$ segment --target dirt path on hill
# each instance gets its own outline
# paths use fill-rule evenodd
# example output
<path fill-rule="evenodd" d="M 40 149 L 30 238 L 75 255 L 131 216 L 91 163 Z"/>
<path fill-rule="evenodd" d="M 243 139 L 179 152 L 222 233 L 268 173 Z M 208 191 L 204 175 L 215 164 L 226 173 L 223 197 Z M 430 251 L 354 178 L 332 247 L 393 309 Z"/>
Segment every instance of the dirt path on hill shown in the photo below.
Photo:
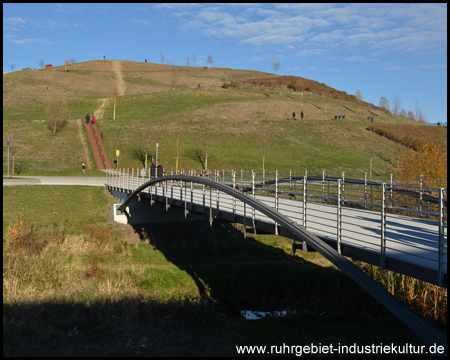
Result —
<path fill-rule="evenodd" d="M 82 144 L 84 151 L 84 156 L 85 160 L 86 170 L 93 169 L 92 163 L 90 159 L 88 146 L 86 142 L 86 138 L 83 133 L 83 123 L 84 119 L 79 119 L 75 121 L 77 121 L 79 133 L 80 143 Z"/>
<path fill-rule="evenodd" d="M 121 69 L 121 61 L 119 60 L 112 60 L 112 66 L 117 78 L 117 83 L 120 96 L 125 95 L 125 82 L 123 81 Z"/>
<path fill-rule="evenodd" d="M 103 118 L 104 112 L 104 110 L 106 106 L 108 99 L 106 98 L 104 98 L 100 107 L 100 108 L 94 111 L 94 115 L 97 120 Z"/>

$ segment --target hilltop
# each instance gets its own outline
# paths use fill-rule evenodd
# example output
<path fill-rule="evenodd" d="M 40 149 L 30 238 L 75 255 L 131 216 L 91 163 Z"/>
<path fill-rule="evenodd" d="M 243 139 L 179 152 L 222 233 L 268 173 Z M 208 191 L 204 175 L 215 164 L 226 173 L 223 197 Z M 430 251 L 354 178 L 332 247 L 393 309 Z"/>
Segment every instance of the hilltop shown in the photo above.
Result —
<path fill-rule="evenodd" d="M 384 109 L 357 99 L 353 96 L 312 80 L 299 77 L 275 75 L 256 71 L 221 68 L 187 67 L 114 60 L 99 60 L 72 64 L 65 73 L 65 66 L 31 71 L 23 70 L 3 75 L 3 115 L 4 159 L 6 152 L 6 139 L 10 138 L 16 162 L 21 162 L 24 174 L 44 173 L 57 174 L 77 174 L 82 162 L 93 162 L 91 152 L 86 150 L 86 135 L 80 121 L 87 113 L 98 114 L 97 125 L 103 134 L 105 146 L 111 161 L 116 160 L 116 149 L 120 150 L 119 167 L 142 167 L 142 163 L 132 155 L 145 137 L 151 150 L 159 143 L 159 162 L 169 169 L 175 167 L 178 141 L 179 167 L 200 169 L 200 163 L 192 156 L 193 150 L 204 151 L 208 145 L 208 168 L 213 169 L 262 169 L 262 146 L 261 133 L 265 130 L 269 145 L 266 155 L 266 169 L 292 170 L 361 172 L 368 171 L 371 156 L 375 172 L 380 173 L 391 171 L 399 155 L 409 148 L 369 130 L 368 116 L 374 118 L 373 124 L 395 126 L 421 126 L 414 121 L 393 115 Z M 67 126 L 60 132 L 52 136 L 46 125 L 45 100 L 57 94 L 63 94 L 68 100 Z M 115 86 L 119 91 L 121 102 L 116 106 L 116 119 L 111 99 Z M 302 110 L 306 116 L 304 120 L 292 121 L 293 111 L 299 120 Z M 334 120 L 337 114 L 345 114 L 345 121 Z M 432 127 L 439 132 L 447 132 L 445 127 Z M 155 149 L 148 156 L 155 155 Z"/>

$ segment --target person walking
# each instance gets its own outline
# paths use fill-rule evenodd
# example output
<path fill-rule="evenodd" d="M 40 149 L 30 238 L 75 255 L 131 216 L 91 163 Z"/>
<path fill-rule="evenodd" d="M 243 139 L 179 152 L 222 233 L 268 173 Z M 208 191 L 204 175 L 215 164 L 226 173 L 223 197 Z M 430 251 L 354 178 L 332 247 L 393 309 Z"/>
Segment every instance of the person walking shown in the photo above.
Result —
<path fill-rule="evenodd" d="M 93 126 L 94 124 L 95 126 L 95 115 L 93 115 L 91 121 Z"/>
<path fill-rule="evenodd" d="M 86 164 L 82 163 L 82 173 L 85 173 L 85 165 Z"/>
<path fill-rule="evenodd" d="M 293 120 L 296 120 L 296 116 L 294 111 L 293 113 L 292 117 L 293 115 Z"/>
<path fill-rule="evenodd" d="M 304 116 L 304 114 L 302 110 L 301 112 L 301 120 L 303 120 Z"/>
<path fill-rule="evenodd" d="M 89 125 L 90 121 L 90 117 L 89 113 L 87 114 L 85 120 L 86 118 L 86 124 Z"/>

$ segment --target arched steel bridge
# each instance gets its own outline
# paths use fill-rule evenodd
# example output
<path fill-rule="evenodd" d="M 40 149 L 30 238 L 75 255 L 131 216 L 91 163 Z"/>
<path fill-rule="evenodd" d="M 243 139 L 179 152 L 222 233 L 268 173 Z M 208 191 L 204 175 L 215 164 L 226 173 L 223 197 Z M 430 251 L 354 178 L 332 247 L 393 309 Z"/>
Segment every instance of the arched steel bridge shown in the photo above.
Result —
<path fill-rule="evenodd" d="M 242 202 L 244 215 L 244 224 L 247 218 L 247 205 L 253 212 L 259 212 L 275 222 L 276 227 L 280 226 L 294 238 L 294 244 L 296 239 L 313 248 L 340 269 L 376 299 L 403 322 L 407 326 L 427 345 L 439 344 L 445 346 L 445 354 L 447 346 L 447 338 L 404 305 L 380 285 L 351 262 L 340 253 L 339 244 L 337 250 L 330 246 L 326 242 L 273 207 L 256 198 L 246 194 L 242 186 L 240 190 L 233 186 L 196 176 L 184 175 L 170 175 L 150 180 L 138 185 L 133 183 L 131 187 L 122 187 L 114 182 L 114 176 L 111 172 L 108 176 L 108 188 L 117 190 L 120 188 L 122 192 L 131 192 L 126 199 L 117 209 L 121 212 L 125 212 L 128 206 L 135 199 L 147 195 L 150 199 L 150 204 L 157 200 L 166 202 L 166 211 L 170 206 L 168 202 L 169 197 L 175 197 L 173 185 L 168 190 L 168 183 L 177 184 L 182 194 L 184 183 L 185 200 L 180 199 L 176 206 L 184 206 L 187 215 L 187 198 L 186 184 L 194 184 L 199 184 L 203 186 L 203 211 L 208 208 L 211 222 L 213 218 L 213 188 L 216 192 L 216 217 L 219 212 L 219 193 L 227 195 Z M 159 184 L 164 182 L 165 186 L 159 187 L 163 193 L 162 197 L 156 193 Z M 209 201 L 206 200 L 208 197 L 204 187 L 209 187 Z M 191 191 L 191 201 L 194 199 Z M 156 190 L 155 192 L 151 191 L 151 187 Z M 441 193 L 441 205 L 443 204 Z M 171 204 L 175 203 L 172 198 Z M 278 193 L 278 188 L 274 191 Z"/>

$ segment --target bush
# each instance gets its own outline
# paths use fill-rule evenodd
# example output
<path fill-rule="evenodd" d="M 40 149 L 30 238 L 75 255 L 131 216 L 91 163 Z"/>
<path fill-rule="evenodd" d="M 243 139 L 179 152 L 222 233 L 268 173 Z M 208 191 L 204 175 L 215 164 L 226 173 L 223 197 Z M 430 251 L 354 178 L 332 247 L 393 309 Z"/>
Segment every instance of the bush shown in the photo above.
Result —
<path fill-rule="evenodd" d="M 222 88 L 227 89 L 230 87 L 230 84 L 226 82 L 222 85 Z"/>
<path fill-rule="evenodd" d="M 311 88 L 309 86 L 305 88 L 305 91 L 311 92 Z"/>
<path fill-rule="evenodd" d="M 293 90 L 296 91 L 300 91 L 301 89 L 299 85 L 298 84 L 294 84 L 292 83 L 287 86 L 288 88 Z"/>
<path fill-rule="evenodd" d="M 32 224 L 30 224 L 26 218 L 25 213 L 18 216 L 17 220 L 13 221 L 8 227 L 7 234 L 7 239 L 10 249 L 14 252 L 23 253 L 28 255 L 35 254 L 39 254 L 45 246 L 45 243 L 42 238 L 34 228 Z"/>

